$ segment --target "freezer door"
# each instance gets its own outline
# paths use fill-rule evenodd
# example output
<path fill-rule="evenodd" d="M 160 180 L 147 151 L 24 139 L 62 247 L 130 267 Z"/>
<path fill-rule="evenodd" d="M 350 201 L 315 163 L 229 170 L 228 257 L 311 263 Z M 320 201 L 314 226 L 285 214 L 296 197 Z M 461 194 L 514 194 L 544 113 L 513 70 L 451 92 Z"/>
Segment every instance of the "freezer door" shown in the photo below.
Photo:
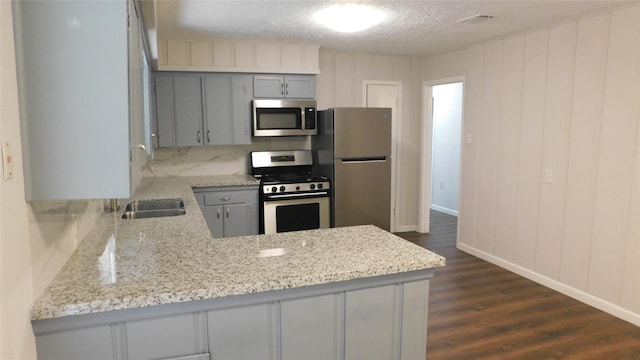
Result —
<path fill-rule="evenodd" d="M 359 161 L 352 161 L 336 159 L 335 165 L 334 198 L 334 217 L 335 227 L 372 224 L 390 232 L 391 186 L 391 171 L 390 158 L 383 160 Z"/>
<path fill-rule="evenodd" d="M 361 158 L 387 156 L 391 155 L 391 108 L 336 108 L 334 111 L 334 142 L 335 158 Z"/>

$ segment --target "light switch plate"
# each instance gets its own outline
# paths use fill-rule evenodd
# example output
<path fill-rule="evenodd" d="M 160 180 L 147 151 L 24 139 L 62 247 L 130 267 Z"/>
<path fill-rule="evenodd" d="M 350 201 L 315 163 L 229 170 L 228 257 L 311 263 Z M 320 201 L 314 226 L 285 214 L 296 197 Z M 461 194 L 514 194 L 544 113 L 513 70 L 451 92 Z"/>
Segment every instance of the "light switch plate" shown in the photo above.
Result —
<path fill-rule="evenodd" d="M 547 183 L 552 183 L 553 181 L 553 170 L 548 168 L 546 168 L 544 174 L 544 182 Z"/>
<path fill-rule="evenodd" d="M 5 181 L 13 178 L 13 162 L 14 162 L 11 145 L 8 141 L 3 141 L 2 144 L 3 171 Z"/>

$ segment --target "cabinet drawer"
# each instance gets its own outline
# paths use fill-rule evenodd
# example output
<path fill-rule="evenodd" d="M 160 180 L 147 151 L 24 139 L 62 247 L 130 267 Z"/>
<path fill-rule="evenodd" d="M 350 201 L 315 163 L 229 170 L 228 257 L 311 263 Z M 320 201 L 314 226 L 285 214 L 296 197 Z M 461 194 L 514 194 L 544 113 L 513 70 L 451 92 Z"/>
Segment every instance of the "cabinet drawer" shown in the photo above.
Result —
<path fill-rule="evenodd" d="M 218 192 L 204 193 L 204 206 L 217 205 L 221 205 L 237 203 L 257 203 L 257 192 L 253 191 L 220 191 Z"/>

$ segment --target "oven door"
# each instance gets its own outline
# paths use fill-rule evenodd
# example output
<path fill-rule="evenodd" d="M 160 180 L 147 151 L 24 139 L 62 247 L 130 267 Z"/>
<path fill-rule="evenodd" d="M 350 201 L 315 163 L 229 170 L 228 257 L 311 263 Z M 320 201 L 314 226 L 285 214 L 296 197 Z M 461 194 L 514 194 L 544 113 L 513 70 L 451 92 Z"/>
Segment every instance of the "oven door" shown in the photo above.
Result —
<path fill-rule="evenodd" d="M 288 197 L 285 193 L 281 197 L 273 196 L 263 202 L 263 213 L 264 233 L 268 234 L 292 231 L 328 228 L 330 227 L 330 198 L 326 192 L 327 196 L 301 197 Z"/>

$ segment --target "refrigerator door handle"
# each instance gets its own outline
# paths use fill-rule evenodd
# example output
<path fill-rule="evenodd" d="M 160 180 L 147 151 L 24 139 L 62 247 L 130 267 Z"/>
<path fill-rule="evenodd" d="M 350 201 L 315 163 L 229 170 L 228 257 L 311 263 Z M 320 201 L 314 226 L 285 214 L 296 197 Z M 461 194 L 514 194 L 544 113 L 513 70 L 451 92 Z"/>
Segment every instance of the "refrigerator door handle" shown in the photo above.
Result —
<path fill-rule="evenodd" d="M 376 163 L 385 162 L 389 159 L 386 157 L 376 157 L 374 158 L 361 158 L 343 159 L 339 160 L 343 163 Z"/>

